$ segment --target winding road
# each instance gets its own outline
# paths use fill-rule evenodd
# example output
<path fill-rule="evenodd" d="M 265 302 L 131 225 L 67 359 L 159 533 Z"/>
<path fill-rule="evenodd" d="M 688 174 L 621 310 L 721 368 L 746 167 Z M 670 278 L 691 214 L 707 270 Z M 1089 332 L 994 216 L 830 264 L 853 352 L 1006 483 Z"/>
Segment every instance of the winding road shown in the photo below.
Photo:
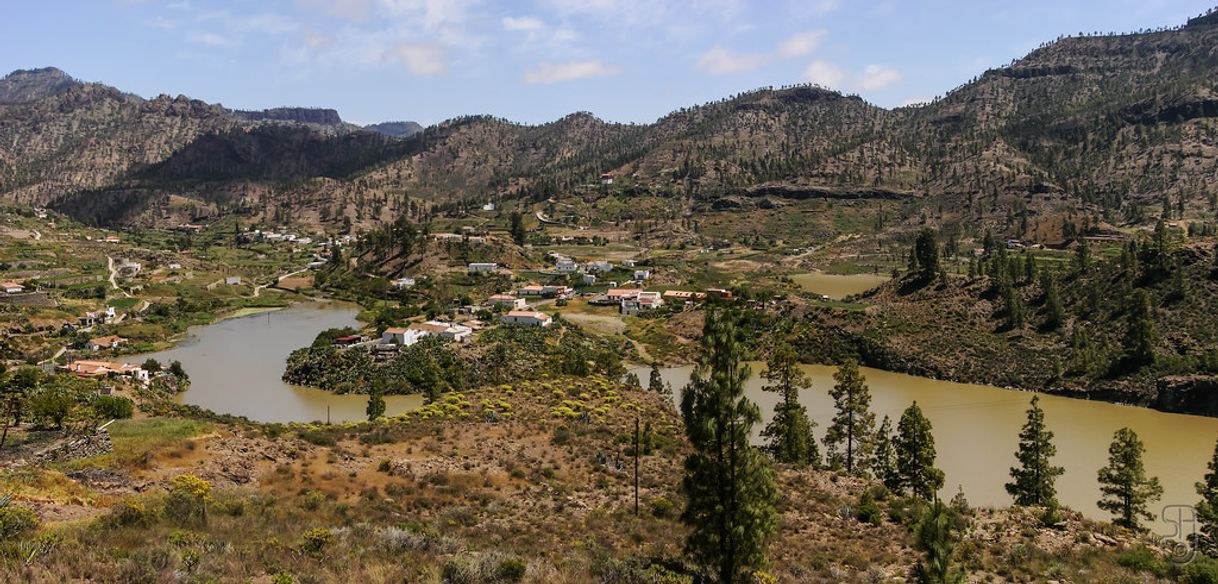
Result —
<path fill-rule="evenodd" d="M 121 292 L 126 299 L 132 297 L 127 291 L 118 286 L 116 279 L 117 279 L 118 272 L 115 266 L 115 262 L 111 256 L 107 256 L 109 275 L 109 282 L 112 288 Z"/>

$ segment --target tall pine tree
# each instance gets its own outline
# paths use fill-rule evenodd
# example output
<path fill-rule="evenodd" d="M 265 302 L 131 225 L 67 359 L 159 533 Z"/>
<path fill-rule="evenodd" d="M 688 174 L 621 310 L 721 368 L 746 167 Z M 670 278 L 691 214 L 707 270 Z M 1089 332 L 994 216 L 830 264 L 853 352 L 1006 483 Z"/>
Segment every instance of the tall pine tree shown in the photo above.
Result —
<path fill-rule="evenodd" d="M 1053 466 L 1050 459 L 1057 453 L 1052 441 L 1054 434 L 1045 427 L 1043 410 L 1039 406 L 1039 396 L 1033 396 L 1027 415 L 1027 420 L 1020 433 L 1020 442 L 1016 457 L 1021 465 L 1009 469 L 1013 480 L 1005 485 L 1006 490 L 1014 499 L 1016 505 L 1025 506 L 1051 506 L 1055 501 L 1055 479 L 1065 471 L 1062 467 Z"/>
<path fill-rule="evenodd" d="M 777 526 L 774 504 L 776 492 L 773 476 L 763 455 L 748 443 L 751 429 L 761 419 L 758 407 L 744 396 L 744 384 L 751 372 L 743 362 L 743 351 L 732 314 L 720 310 L 707 313 L 702 340 L 702 354 L 681 399 L 681 410 L 688 438 L 694 450 L 686 459 L 682 490 L 687 500 L 681 519 L 691 529 L 686 541 L 686 551 L 695 562 L 713 573 L 720 583 L 729 584 L 738 581 L 747 568 L 760 566 L 764 561 L 766 547 Z"/>
<path fill-rule="evenodd" d="M 1201 496 L 1201 500 L 1196 506 L 1196 513 L 1201 526 L 1199 549 L 1211 557 L 1218 555 L 1218 444 L 1216 444 L 1214 453 L 1207 465 L 1208 470 L 1202 481 L 1195 484 L 1196 492 Z"/>
<path fill-rule="evenodd" d="M 888 416 L 884 416 L 876 435 L 875 442 L 875 449 L 871 464 L 872 473 L 876 479 L 882 481 L 884 485 L 895 492 L 900 489 L 901 483 L 896 464 L 896 455 L 893 440 L 891 422 Z"/>
<path fill-rule="evenodd" d="M 1109 464 L 1098 471 L 1098 480 L 1101 486 L 1102 497 L 1097 503 L 1098 508 L 1116 515 L 1115 524 L 1141 531 L 1140 519 L 1153 520 L 1155 516 L 1148 510 L 1150 504 L 1161 497 L 1163 490 L 1157 477 L 1147 477 L 1143 463 L 1144 446 L 1135 432 L 1127 427 L 1117 431 L 1109 448 Z"/>
<path fill-rule="evenodd" d="M 1125 362 L 1129 370 L 1137 370 L 1144 366 L 1152 364 L 1155 360 L 1154 346 L 1158 337 L 1154 321 L 1154 314 L 1149 293 L 1144 289 L 1138 288 L 1129 296 L 1126 316 L 1127 324 L 1124 342 Z"/>
<path fill-rule="evenodd" d="M 944 483 L 944 473 L 935 467 L 936 452 L 931 424 L 915 401 L 904 412 L 898 424 L 898 432 L 895 439 L 896 463 L 900 489 L 925 500 L 931 500 Z"/>
<path fill-rule="evenodd" d="M 811 430 L 816 424 L 809 419 L 806 408 L 799 402 L 799 391 L 810 388 L 811 380 L 799 367 L 794 350 L 788 342 L 782 341 L 774 349 L 768 361 L 763 378 L 771 383 L 763 389 L 781 394 L 781 398 L 775 409 L 774 417 L 762 432 L 762 437 L 766 439 L 766 449 L 776 461 L 790 464 L 819 466 L 820 454 Z"/>
<path fill-rule="evenodd" d="M 870 393 L 856 361 L 851 360 L 842 364 L 834 374 L 835 385 L 830 394 L 834 401 L 836 412 L 823 440 L 826 447 L 826 454 L 830 465 L 835 468 L 844 468 L 849 473 L 866 468 L 873 447 L 874 415 L 870 410 Z"/>

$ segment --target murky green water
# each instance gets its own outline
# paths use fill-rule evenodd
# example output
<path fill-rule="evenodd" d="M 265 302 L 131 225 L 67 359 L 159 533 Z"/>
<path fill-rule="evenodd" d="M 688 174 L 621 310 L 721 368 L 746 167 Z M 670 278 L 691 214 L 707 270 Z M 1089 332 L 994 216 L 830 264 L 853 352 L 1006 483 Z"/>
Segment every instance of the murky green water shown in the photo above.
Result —
<path fill-rule="evenodd" d="M 1202 478 L 1218 437 L 1218 419 L 1159 412 L 1144 408 L 1042 395 L 1041 402 L 1049 428 L 1054 432 L 1058 453 L 1054 463 L 1066 469 L 1057 484 L 1060 502 L 1093 518 L 1110 519 L 1094 505 L 1100 494 L 1095 474 L 1107 461 L 1107 449 L 1116 430 L 1126 425 L 1136 431 L 1144 443 L 1146 471 L 1160 479 L 1166 492 L 1154 511 L 1167 504 L 1194 504 L 1198 498 L 1192 485 Z M 986 386 L 952 383 L 870 369 L 863 369 L 873 396 L 872 407 L 878 422 L 887 414 L 895 423 L 904 409 L 915 399 L 933 424 L 938 455 L 937 464 L 947 474 L 942 496 L 949 499 L 961 486 L 972 505 L 1007 506 L 1012 502 L 1004 488 L 1015 460 L 1019 429 L 1024 422 L 1031 394 Z M 820 439 L 832 413 L 832 401 L 827 392 L 833 386 L 833 366 L 805 366 L 815 385 L 800 396 L 818 426 L 815 432 Z M 764 364 L 754 363 L 746 394 L 760 406 L 767 422 L 779 397 L 762 389 Z M 687 383 L 691 367 L 664 369 L 663 376 L 678 390 Z M 638 369 L 634 370 L 646 384 L 648 369 Z M 1166 534 L 1170 528 L 1159 522 L 1157 529 Z"/>
<path fill-rule="evenodd" d="M 327 391 L 290 385 L 281 380 L 289 352 L 312 343 L 316 334 L 326 329 L 357 325 L 357 308 L 339 303 L 309 303 L 295 305 L 283 310 L 230 319 L 189 330 L 189 337 L 173 349 L 151 354 L 128 357 L 126 361 L 139 363 L 150 356 L 165 364 L 175 359 L 181 361 L 191 380 L 190 388 L 179 397 L 181 402 L 200 406 L 216 412 L 244 416 L 253 420 L 267 422 L 356 421 L 365 419 L 366 395 L 337 395 Z M 423 402 L 420 395 L 406 396 L 386 396 L 387 415 L 396 415 L 417 407 Z"/>

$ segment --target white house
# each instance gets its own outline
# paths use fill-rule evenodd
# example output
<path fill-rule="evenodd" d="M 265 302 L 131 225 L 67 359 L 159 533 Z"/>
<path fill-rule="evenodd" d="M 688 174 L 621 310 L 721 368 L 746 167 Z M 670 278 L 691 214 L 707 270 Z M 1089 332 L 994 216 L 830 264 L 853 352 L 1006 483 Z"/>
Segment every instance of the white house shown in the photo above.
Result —
<path fill-rule="evenodd" d="M 487 304 L 491 306 L 502 306 L 506 307 L 510 310 L 523 310 L 527 308 L 527 304 L 525 298 L 520 298 L 507 294 L 495 294 L 488 298 Z"/>
<path fill-rule="evenodd" d="M 117 336 L 110 335 L 112 336 L 97 337 L 89 340 L 86 344 L 86 349 L 90 351 L 96 351 L 108 348 L 116 348 L 127 342 L 127 339 Z"/>
<path fill-rule="evenodd" d="M 408 328 L 417 331 L 421 331 L 424 335 L 433 334 L 449 341 L 464 342 L 468 340 L 472 334 L 472 329 L 466 326 L 459 325 L 438 321 L 428 321 L 421 323 L 412 323 Z"/>
<path fill-rule="evenodd" d="M 237 276 L 229 276 L 231 277 L 226 277 L 225 282 L 226 285 L 241 285 L 241 277 Z"/>
<path fill-rule="evenodd" d="M 513 310 L 502 316 L 500 320 L 503 325 L 513 324 L 527 326 L 533 326 L 546 327 L 550 326 L 553 322 L 552 318 L 548 315 L 540 312 L 523 310 Z"/>
<path fill-rule="evenodd" d="M 496 207 L 494 203 L 490 203 L 488 202 L 482 206 L 482 210 L 485 211 L 495 211 Z"/>
<path fill-rule="evenodd" d="M 635 267 L 637 264 L 636 260 L 631 259 L 627 259 L 622 261 L 623 266 L 628 267 Z"/>
<path fill-rule="evenodd" d="M 651 271 L 643 269 L 641 270 L 634 270 L 634 280 L 641 281 L 648 280 L 651 276 Z"/>
<path fill-rule="evenodd" d="M 398 289 L 403 289 L 415 286 L 416 282 L 415 278 L 405 277 L 397 279 L 393 283 L 394 287 Z"/>
<path fill-rule="evenodd" d="M 529 285 L 516 290 L 516 294 L 520 296 L 548 296 L 569 298 L 573 294 L 573 290 L 569 287 L 564 285 Z"/>
<path fill-rule="evenodd" d="M 472 273 L 475 272 L 492 272 L 499 268 L 497 263 L 468 263 L 468 271 Z"/>
<path fill-rule="evenodd" d="M 621 306 L 621 313 L 624 315 L 636 315 L 641 311 L 654 309 L 663 305 L 663 300 L 660 292 L 640 292 L 637 296 L 623 300 Z"/>
<path fill-rule="evenodd" d="M 21 285 L 15 282 L 11 281 L 7 281 L 0 284 L 0 286 L 6 294 L 16 294 L 24 292 L 25 288 Z"/>
<path fill-rule="evenodd" d="M 428 332 L 404 327 L 389 327 L 382 333 L 381 344 L 385 345 L 394 344 L 402 346 L 410 346 L 418 342 L 418 340 L 427 335 Z"/>
<path fill-rule="evenodd" d="M 580 268 L 579 264 L 573 260 L 568 258 L 564 258 L 557 261 L 554 268 L 559 272 L 563 272 L 570 273 L 577 272 Z"/>
<path fill-rule="evenodd" d="M 592 285 L 596 283 L 597 276 L 593 274 L 584 274 L 582 278 L 583 284 L 588 285 Z"/>
<path fill-rule="evenodd" d="M 612 270 L 614 266 L 611 262 L 605 261 L 592 261 L 585 264 L 586 271 L 591 272 L 607 272 Z"/>
<path fill-rule="evenodd" d="M 614 177 L 612 173 L 603 173 L 600 177 L 600 183 L 603 185 L 611 185 L 614 181 Z"/>
<path fill-rule="evenodd" d="M 178 270 L 182 269 L 182 265 L 176 262 L 172 262 L 166 265 L 169 270 Z"/>

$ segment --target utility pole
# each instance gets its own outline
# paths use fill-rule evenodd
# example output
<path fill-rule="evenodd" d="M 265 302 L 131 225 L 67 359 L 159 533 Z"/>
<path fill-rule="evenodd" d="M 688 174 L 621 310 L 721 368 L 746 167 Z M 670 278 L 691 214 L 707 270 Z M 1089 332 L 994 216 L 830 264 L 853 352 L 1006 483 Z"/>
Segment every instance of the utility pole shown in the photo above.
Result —
<path fill-rule="evenodd" d="M 635 425 L 634 470 L 634 512 L 637 518 L 639 514 L 639 463 L 641 446 L 641 442 L 639 424 L 639 419 L 636 415 Z"/>
<path fill-rule="evenodd" d="M 327 426 L 331 424 L 331 420 L 330 413 L 331 406 L 327 404 L 327 423 L 326 421 Z"/>

